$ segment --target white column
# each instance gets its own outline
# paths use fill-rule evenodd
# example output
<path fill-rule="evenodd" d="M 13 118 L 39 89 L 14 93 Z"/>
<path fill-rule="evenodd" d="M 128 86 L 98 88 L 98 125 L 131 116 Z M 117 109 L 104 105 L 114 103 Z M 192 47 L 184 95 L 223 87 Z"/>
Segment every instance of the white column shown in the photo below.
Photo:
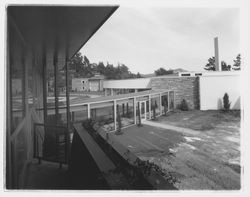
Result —
<path fill-rule="evenodd" d="M 161 96 L 162 94 L 160 92 L 160 115 L 162 115 L 162 97 Z"/>
<path fill-rule="evenodd" d="M 111 88 L 111 96 L 115 95 L 114 94 L 114 90 L 115 89 Z"/>
<path fill-rule="evenodd" d="M 117 117 L 117 113 L 116 100 L 114 100 L 114 128 L 115 132 L 117 128 L 116 122 L 118 121 L 116 121 Z"/>
<path fill-rule="evenodd" d="M 149 121 L 151 118 L 151 94 L 149 94 Z"/>
<path fill-rule="evenodd" d="M 90 104 L 87 104 L 87 116 L 89 120 L 91 118 L 90 109 Z"/>
<path fill-rule="evenodd" d="M 168 112 L 170 107 L 170 103 L 169 90 L 168 92 Z"/>

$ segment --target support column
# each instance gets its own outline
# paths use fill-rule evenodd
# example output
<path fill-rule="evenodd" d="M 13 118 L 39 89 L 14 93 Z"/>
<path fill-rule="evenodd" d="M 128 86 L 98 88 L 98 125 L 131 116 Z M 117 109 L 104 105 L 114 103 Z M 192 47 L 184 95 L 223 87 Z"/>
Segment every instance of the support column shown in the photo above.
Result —
<path fill-rule="evenodd" d="M 48 123 L 47 122 L 47 65 L 45 53 L 44 52 L 43 61 L 42 59 L 43 73 L 43 109 L 44 111 L 43 110 L 44 116 L 44 124 Z"/>
<path fill-rule="evenodd" d="M 70 105 L 69 98 L 70 100 L 69 95 L 69 82 L 68 67 L 68 61 L 66 58 L 66 66 L 65 73 L 66 71 L 65 75 L 66 74 L 65 78 L 66 76 L 66 102 L 67 118 L 67 126 L 69 132 L 70 127 L 70 123 L 71 119 L 70 114 Z"/>
<path fill-rule="evenodd" d="M 91 118 L 90 109 L 90 104 L 87 104 L 87 116 L 89 120 Z"/>
<path fill-rule="evenodd" d="M 160 115 L 162 115 L 162 94 L 160 92 Z"/>
<path fill-rule="evenodd" d="M 111 90 L 111 96 L 115 95 L 114 94 L 114 91 L 112 87 L 110 90 Z"/>
<path fill-rule="evenodd" d="M 151 94 L 149 94 L 149 121 L 151 118 Z"/>
<path fill-rule="evenodd" d="M 114 100 L 114 129 L 116 132 L 117 128 L 117 124 L 116 126 L 117 119 L 116 121 L 117 117 L 117 113 L 116 100 Z"/>
<path fill-rule="evenodd" d="M 59 120 L 59 103 L 58 98 L 59 94 L 58 89 L 58 64 L 56 54 L 54 56 L 54 88 L 55 104 L 55 123 L 58 124 Z"/>
<path fill-rule="evenodd" d="M 136 124 L 136 97 L 134 97 L 134 124 Z"/>
<path fill-rule="evenodd" d="M 168 112 L 170 108 L 170 99 L 169 94 L 170 96 L 169 92 L 168 90 Z"/>

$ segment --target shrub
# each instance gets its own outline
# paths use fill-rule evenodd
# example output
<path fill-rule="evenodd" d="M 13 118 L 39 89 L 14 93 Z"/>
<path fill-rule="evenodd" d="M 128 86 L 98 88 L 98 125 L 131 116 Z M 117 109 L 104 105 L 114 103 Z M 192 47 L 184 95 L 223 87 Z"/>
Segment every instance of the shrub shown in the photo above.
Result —
<path fill-rule="evenodd" d="M 229 97 L 227 93 L 225 93 L 223 97 L 223 103 L 224 109 L 225 111 L 229 111 L 230 107 L 231 102 L 230 104 L 229 99 Z"/>
<path fill-rule="evenodd" d="M 188 104 L 185 99 L 183 99 L 179 107 L 180 109 L 180 110 L 184 111 L 188 111 L 189 109 Z"/>

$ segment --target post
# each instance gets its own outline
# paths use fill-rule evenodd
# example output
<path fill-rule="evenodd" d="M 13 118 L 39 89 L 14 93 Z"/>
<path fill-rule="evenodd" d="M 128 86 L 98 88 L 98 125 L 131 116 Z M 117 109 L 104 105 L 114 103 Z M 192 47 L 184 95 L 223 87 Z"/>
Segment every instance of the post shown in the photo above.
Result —
<path fill-rule="evenodd" d="M 42 64 L 43 68 L 43 102 L 44 118 L 44 124 L 48 123 L 47 122 L 47 70 L 46 55 L 44 51 L 44 53 L 42 62 L 43 66 Z"/>
<path fill-rule="evenodd" d="M 151 94 L 149 94 L 149 121 L 151 118 Z"/>
<path fill-rule="evenodd" d="M 168 112 L 170 109 L 170 96 L 169 98 L 170 95 L 168 90 Z"/>
<path fill-rule="evenodd" d="M 134 124 L 136 124 L 136 97 L 134 97 Z"/>
<path fill-rule="evenodd" d="M 160 100 L 159 98 L 160 102 L 160 109 L 159 107 L 160 111 L 160 115 L 162 115 L 162 94 L 160 92 Z"/>
<path fill-rule="evenodd" d="M 66 58 L 66 66 L 65 64 L 66 68 L 65 70 L 66 74 L 65 72 L 66 76 L 65 75 L 66 79 L 66 104 L 67 120 L 67 132 L 71 131 L 70 130 L 71 120 L 70 108 L 69 87 L 69 82 L 68 67 L 68 58 Z M 67 133 L 67 139 L 66 137 L 67 142 L 66 142 L 68 146 L 67 149 L 66 154 L 67 152 L 67 154 L 66 158 L 68 162 L 68 151 L 70 151 L 68 147 L 69 147 L 69 133 Z M 67 57 L 67 54 L 66 55 Z"/>
<path fill-rule="evenodd" d="M 214 39 L 214 43 L 215 57 L 215 70 L 217 71 L 221 71 L 221 66 L 219 62 L 219 54 L 218 41 L 218 37 L 215 37 Z"/>
<path fill-rule="evenodd" d="M 90 104 L 88 102 L 87 107 L 87 118 L 90 119 L 91 118 L 90 109 Z"/>
<path fill-rule="evenodd" d="M 117 124 L 116 126 L 117 119 L 116 121 L 117 117 L 117 111 L 116 104 L 116 100 L 114 100 L 114 129 L 116 132 L 117 128 Z"/>
<path fill-rule="evenodd" d="M 56 54 L 55 52 L 54 57 L 54 88 L 55 104 L 55 121 L 56 125 L 58 124 L 59 120 L 58 121 L 59 117 L 59 105 L 58 98 L 59 94 L 58 89 L 58 64 Z"/>

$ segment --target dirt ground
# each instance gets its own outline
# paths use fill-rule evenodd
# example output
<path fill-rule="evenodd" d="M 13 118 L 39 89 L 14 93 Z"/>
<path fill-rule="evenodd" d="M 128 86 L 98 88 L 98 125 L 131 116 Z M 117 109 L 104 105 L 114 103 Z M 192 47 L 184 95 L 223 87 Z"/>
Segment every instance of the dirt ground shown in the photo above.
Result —
<path fill-rule="evenodd" d="M 186 112 L 173 112 L 167 116 L 163 116 L 157 119 L 156 122 L 196 130 L 196 135 L 187 134 L 160 128 L 144 125 L 141 127 L 134 126 L 123 130 L 123 134 L 116 137 L 121 143 L 143 160 L 148 160 L 169 171 L 177 180 L 175 185 L 178 189 L 193 190 L 236 190 L 240 189 L 240 178 L 241 174 L 240 159 L 240 119 L 239 112 L 233 112 L 227 113 L 216 111 L 190 111 Z"/>

